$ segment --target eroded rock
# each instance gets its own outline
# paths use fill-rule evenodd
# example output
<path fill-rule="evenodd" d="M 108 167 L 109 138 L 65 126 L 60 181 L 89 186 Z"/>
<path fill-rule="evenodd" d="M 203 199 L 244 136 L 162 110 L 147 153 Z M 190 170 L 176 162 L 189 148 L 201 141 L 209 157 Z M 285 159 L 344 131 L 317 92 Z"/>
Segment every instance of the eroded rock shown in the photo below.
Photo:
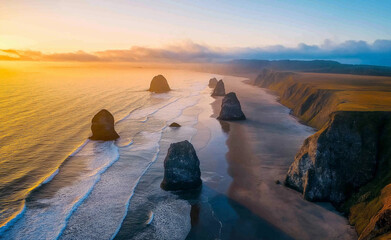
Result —
<path fill-rule="evenodd" d="M 119 136 L 115 130 L 114 127 L 114 118 L 112 114 L 108 111 L 105 109 L 103 109 L 97 113 L 93 118 L 91 124 L 92 135 L 89 139 L 96 140 L 101 140 L 106 141 L 115 140 L 119 138 Z"/>
<path fill-rule="evenodd" d="M 231 92 L 224 96 L 224 97 L 222 101 L 221 110 L 218 119 L 221 120 L 245 120 L 246 118 L 243 112 L 242 111 L 240 103 L 236 96 L 235 92 Z"/>
<path fill-rule="evenodd" d="M 215 88 L 212 94 L 212 96 L 224 96 L 225 94 L 225 89 L 224 82 L 221 80 L 220 79 L 217 83 Z"/>
<path fill-rule="evenodd" d="M 210 88 L 214 88 L 217 84 L 218 80 L 215 78 L 211 78 L 209 81 L 208 87 L 209 86 Z"/>
<path fill-rule="evenodd" d="M 166 79 L 163 75 L 156 75 L 152 80 L 150 86 L 149 91 L 157 93 L 162 93 L 167 92 L 171 90 L 168 83 Z"/>
<path fill-rule="evenodd" d="M 160 186 L 165 190 L 182 190 L 198 188 L 202 183 L 201 178 L 201 174 L 199 166 L 200 163 L 194 148 L 192 144 L 186 140 L 181 142 L 173 143 L 169 147 L 167 155 L 164 161 L 164 178 Z"/>

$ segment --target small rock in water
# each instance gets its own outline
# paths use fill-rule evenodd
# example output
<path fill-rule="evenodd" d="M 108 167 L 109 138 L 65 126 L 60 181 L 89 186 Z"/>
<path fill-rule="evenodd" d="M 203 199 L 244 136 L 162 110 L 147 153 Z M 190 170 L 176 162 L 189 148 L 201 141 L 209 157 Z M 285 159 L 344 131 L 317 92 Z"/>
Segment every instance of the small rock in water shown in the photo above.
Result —
<path fill-rule="evenodd" d="M 194 189 L 199 187 L 202 183 L 201 178 L 201 174 L 199 166 L 200 163 L 194 148 L 192 144 L 186 140 L 181 142 L 176 143 L 172 143 L 169 148 L 167 155 L 164 161 L 164 178 L 161 184 L 162 189 L 167 190 L 179 190 Z"/>
<path fill-rule="evenodd" d="M 102 140 L 106 141 L 115 140 L 119 138 L 119 136 L 115 130 L 114 127 L 114 118 L 112 114 L 108 111 L 104 109 L 100 111 L 93 117 L 91 127 L 92 133 L 93 135 L 89 138 L 92 140 Z"/>
<path fill-rule="evenodd" d="M 210 88 L 214 88 L 217 84 L 218 80 L 215 78 L 211 78 L 209 81 L 208 87 L 209 86 Z"/>
<path fill-rule="evenodd" d="M 212 96 L 224 96 L 225 94 L 225 89 L 224 82 L 221 80 L 220 79 L 217 83 L 215 88 L 212 94 Z"/>
<path fill-rule="evenodd" d="M 176 128 L 181 127 L 181 125 L 175 122 L 174 122 L 170 124 L 169 127 Z"/>
<path fill-rule="evenodd" d="M 171 90 L 166 79 L 163 75 L 156 75 L 152 80 L 150 86 L 149 91 L 157 93 L 162 93 L 167 92 Z"/>
<path fill-rule="evenodd" d="M 242 112 L 240 103 L 236 96 L 235 92 L 230 92 L 223 98 L 221 108 L 220 114 L 218 118 L 220 120 L 245 120 L 246 118 L 243 112 Z"/>

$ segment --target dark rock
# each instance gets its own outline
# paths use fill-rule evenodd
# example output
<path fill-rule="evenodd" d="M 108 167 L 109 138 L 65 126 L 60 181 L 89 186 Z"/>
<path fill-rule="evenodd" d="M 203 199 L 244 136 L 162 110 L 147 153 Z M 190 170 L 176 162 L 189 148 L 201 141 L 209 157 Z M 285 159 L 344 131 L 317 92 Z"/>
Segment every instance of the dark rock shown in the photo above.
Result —
<path fill-rule="evenodd" d="M 211 88 L 212 88 L 216 87 L 218 80 L 215 78 L 211 78 L 209 81 L 208 87 L 209 86 Z"/>
<path fill-rule="evenodd" d="M 202 183 L 200 176 L 201 176 L 199 165 L 200 164 L 194 148 L 192 144 L 186 140 L 181 142 L 171 144 L 166 157 L 164 161 L 164 178 L 160 186 L 165 190 L 181 190 L 198 188 Z"/>
<path fill-rule="evenodd" d="M 240 103 L 236 96 L 235 92 L 230 92 L 223 98 L 221 108 L 220 114 L 218 118 L 220 120 L 245 120 L 246 118 L 243 112 L 242 112 Z"/>
<path fill-rule="evenodd" d="M 374 176 L 376 172 L 379 147 L 379 138 L 386 120 L 389 119 L 389 113 L 381 112 L 336 112 L 331 115 L 330 120 L 325 127 L 305 140 L 302 147 L 295 157 L 295 160 L 290 167 L 285 181 L 286 185 L 303 193 L 305 199 L 313 201 L 329 201 L 336 206 L 340 206 L 351 194 L 370 181 Z"/>
<path fill-rule="evenodd" d="M 102 140 L 106 141 L 115 140 L 119 138 L 119 136 L 115 130 L 114 127 L 114 118 L 112 114 L 108 111 L 104 109 L 100 111 L 93 117 L 91 127 L 92 133 L 93 135 L 89 138 L 92 140 Z"/>
<path fill-rule="evenodd" d="M 281 184 L 280 180 L 276 180 L 275 182 L 277 185 Z"/>
<path fill-rule="evenodd" d="M 163 75 L 156 75 L 152 80 L 150 86 L 149 91 L 157 93 L 162 93 L 170 91 L 170 88 L 166 79 Z"/>
<path fill-rule="evenodd" d="M 168 126 L 171 127 L 176 128 L 181 127 L 181 125 L 175 122 L 172 123 Z"/>
<path fill-rule="evenodd" d="M 224 96 L 225 94 L 225 88 L 224 84 L 222 80 L 219 80 L 217 83 L 215 88 L 212 94 L 212 96 Z"/>

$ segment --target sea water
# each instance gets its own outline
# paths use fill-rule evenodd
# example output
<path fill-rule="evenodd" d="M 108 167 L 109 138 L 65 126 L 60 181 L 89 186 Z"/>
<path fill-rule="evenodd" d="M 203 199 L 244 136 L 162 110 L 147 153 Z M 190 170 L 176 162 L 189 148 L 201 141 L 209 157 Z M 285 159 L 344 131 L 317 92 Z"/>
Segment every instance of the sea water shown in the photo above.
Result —
<path fill-rule="evenodd" d="M 0 152 L 0 235 L 2 239 L 105 239 L 114 238 L 119 231 L 127 213 L 135 189 L 141 178 L 156 161 L 160 151 L 166 151 L 170 142 L 189 139 L 197 132 L 193 126 L 197 123 L 197 114 L 183 115 L 185 110 L 195 106 L 201 99 L 201 92 L 205 89 L 211 74 L 166 69 L 140 68 L 124 65 L 53 64 L 37 63 L 21 63 L 1 66 L 0 91 Z M 121 138 L 116 141 L 103 142 L 87 140 L 90 133 L 90 122 L 94 114 L 104 108 L 109 110 L 114 116 L 116 122 L 115 127 Z M 187 202 L 172 197 L 163 203 L 178 211 L 157 211 L 150 214 L 149 219 L 145 219 L 146 224 L 163 224 L 158 219 L 163 219 L 171 214 L 183 214 L 190 206 Z M 172 89 L 169 93 L 155 94 L 147 91 L 151 78 L 162 73 L 167 79 Z M 185 231 L 181 234 L 185 237 L 190 228 L 189 216 L 187 214 L 176 218 L 185 224 Z M 175 134 L 174 130 L 167 127 L 173 121 L 177 121 L 184 125 L 179 134 Z"/>

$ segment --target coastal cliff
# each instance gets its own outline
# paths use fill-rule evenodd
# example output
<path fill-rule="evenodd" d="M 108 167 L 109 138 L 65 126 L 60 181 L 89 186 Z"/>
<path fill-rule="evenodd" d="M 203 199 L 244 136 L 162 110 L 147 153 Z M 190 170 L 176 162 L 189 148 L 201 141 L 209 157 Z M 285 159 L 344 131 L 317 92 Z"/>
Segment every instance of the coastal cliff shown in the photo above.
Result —
<path fill-rule="evenodd" d="M 257 86 L 275 91 L 280 98 L 280 102 L 292 110 L 292 114 L 309 125 L 320 130 L 329 120 L 329 115 L 334 112 L 339 111 L 391 111 L 391 77 L 361 76 L 345 74 L 328 74 L 273 71 L 269 69 L 263 69 L 261 73 L 250 83 Z"/>
<path fill-rule="evenodd" d="M 305 140 L 288 171 L 285 181 L 286 185 L 302 193 L 304 198 L 310 201 L 328 201 L 349 216 L 350 223 L 354 224 L 360 239 L 388 239 L 391 235 L 391 106 L 389 101 L 390 79 L 364 78 L 351 78 L 344 76 L 282 72 L 263 70 L 259 76 L 251 83 L 255 85 L 273 90 L 279 95 L 281 103 L 292 109 L 292 113 L 311 126 L 321 130 Z"/>
<path fill-rule="evenodd" d="M 329 122 L 319 131 L 305 140 L 293 163 L 290 167 L 286 179 L 286 185 L 291 187 L 303 193 L 304 198 L 311 201 L 329 201 L 338 207 L 355 191 L 368 182 L 375 176 L 378 164 L 379 155 L 382 151 L 380 144 L 384 126 L 389 122 L 391 114 L 387 112 L 336 112 L 331 115 Z"/>
<path fill-rule="evenodd" d="M 332 112 L 329 122 L 319 131 L 305 140 L 302 147 L 296 156 L 294 161 L 290 167 L 286 179 L 286 185 L 303 193 L 304 198 L 311 201 L 328 201 L 347 214 L 351 223 L 355 225 L 361 239 L 372 239 L 391 231 L 391 183 L 391 156 L 390 152 L 391 146 L 391 112 L 347 112 Z"/>

